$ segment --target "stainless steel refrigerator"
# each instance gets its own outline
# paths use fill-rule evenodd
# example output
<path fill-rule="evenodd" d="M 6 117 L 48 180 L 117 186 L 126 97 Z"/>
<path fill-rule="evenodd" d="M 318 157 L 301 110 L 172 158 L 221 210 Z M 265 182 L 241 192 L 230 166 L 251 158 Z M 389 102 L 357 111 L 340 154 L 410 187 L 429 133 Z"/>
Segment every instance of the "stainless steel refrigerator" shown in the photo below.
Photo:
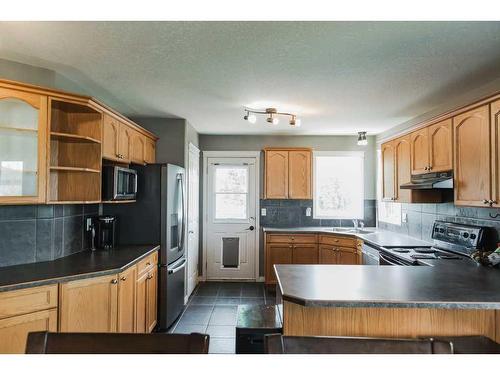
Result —
<path fill-rule="evenodd" d="M 185 251 L 186 213 L 185 182 L 185 168 L 170 164 L 152 164 L 144 166 L 132 166 L 137 171 L 138 181 L 138 189 L 136 203 L 117 205 L 106 205 L 104 210 L 106 214 L 112 214 L 118 216 L 118 243 L 123 245 L 128 244 L 160 244 L 159 262 L 158 309 L 158 330 L 163 331 L 167 330 L 182 312 L 184 305 L 185 283 L 185 268 L 186 264 Z"/>

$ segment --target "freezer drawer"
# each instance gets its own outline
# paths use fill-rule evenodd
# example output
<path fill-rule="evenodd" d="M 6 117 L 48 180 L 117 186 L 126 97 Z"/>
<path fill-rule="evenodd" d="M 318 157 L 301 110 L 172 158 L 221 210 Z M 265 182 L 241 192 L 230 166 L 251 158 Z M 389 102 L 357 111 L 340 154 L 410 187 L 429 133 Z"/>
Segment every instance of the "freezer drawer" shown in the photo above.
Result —
<path fill-rule="evenodd" d="M 182 258 L 170 265 L 160 267 L 160 316 L 159 318 L 160 330 L 167 330 L 172 325 L 182 312 L 184 308 L 185 276 L 186 258 Z"/>

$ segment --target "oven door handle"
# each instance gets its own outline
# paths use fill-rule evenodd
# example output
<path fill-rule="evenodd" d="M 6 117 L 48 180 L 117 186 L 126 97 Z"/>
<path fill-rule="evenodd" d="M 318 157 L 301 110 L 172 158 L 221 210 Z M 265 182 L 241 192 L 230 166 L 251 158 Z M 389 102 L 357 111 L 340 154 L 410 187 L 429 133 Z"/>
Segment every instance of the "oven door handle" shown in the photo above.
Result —
<path fill-rule="evenodd" d="M 381 253 L 380 254 L 380 259 L 381 259 L 386 262 L 390 265 L 405 265 L 401 262 L 399 262 L 393 259 L 388 257 Z"/>

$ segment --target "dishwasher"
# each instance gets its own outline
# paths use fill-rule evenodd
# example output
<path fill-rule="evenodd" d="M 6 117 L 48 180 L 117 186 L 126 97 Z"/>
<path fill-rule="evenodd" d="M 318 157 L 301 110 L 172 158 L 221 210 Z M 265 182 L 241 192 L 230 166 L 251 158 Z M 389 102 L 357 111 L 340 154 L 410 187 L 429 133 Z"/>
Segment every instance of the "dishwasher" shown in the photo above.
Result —
<path fill-rule="evenodd" d="M 379 250 L 376 248 L 364 243 L 362 247 L 362 264 L 365 265 L 379 265 L 379 258 L 380 260 Z"/>

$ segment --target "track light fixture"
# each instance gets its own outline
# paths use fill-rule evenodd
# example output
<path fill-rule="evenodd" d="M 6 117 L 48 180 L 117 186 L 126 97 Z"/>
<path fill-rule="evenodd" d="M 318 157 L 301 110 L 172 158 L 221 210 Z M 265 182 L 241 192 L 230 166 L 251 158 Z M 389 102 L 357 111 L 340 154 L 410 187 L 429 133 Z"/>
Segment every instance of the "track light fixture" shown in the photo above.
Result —
<path fill-rule="evenodd" d="M 243 118 L 253 124 L 256 122 L 257 118 L 254 114 L 262 114 L 267 115 L 266 120 L 269 123 L 273 125 L 277 125 L 280 120 L 278 116 L 290 116 L 289 124 L 294 127 L 299 127 L 301 123 L 300 119 L 297 118 L 295 114 L 282 112 L 278 112 L 275 108 L 267 108 L 264 110 L 245 109 L 245 114 Z"/>
<path fill-rule="evenodd" d="M 366 136 L 366 132 L 364 131 L 360 132 L 358 132 L 358 136 L 357 145 L 360 146 L 366 146 L 368 143 Z"/>

